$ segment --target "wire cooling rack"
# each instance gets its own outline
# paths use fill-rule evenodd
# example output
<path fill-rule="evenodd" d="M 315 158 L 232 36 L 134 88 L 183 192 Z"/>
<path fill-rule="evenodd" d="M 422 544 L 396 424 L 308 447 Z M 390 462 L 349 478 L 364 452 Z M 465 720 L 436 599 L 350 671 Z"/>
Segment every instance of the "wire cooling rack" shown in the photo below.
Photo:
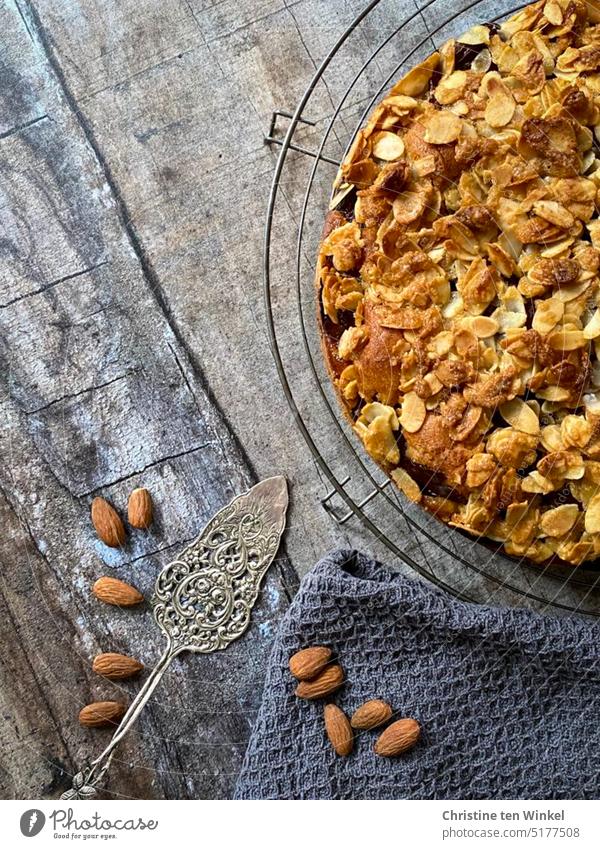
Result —
<path fill-rule="evenodd" d="M 348 25 L 317 70 L 293 111 L 275 110 L 265 142 L 281 146 L 269 199 L 264 248 L 264 287 L 269 338 L 281 382 L 296 423 L 310 449 L 327 489 L 321 500 L 332 519 L 341 525 L 358 518 L 392 553 L 434 584 L 465 600 L 481 600 L 481 588 L 487 600 L 492 602 L 500 590 L 508 590 L 520 604 L 600 617 L 600 570 L 561 566 L 539 566 L 507 557 L 498 547 L 479 542 L 441 523 L 405 498 L 368 456 L 342 416 L 323 362 L 316 323 L 314 273 L 320 232 L 337 168 L 369 112 L 394 80 L 439 47 L 447 38 L 458 35 L 473 24 L 502 20 L 527 4 L 502 1 L 465 3 L 458 0 L 430 0 L 417 6 L 405 0 L 373 0 Z"/>

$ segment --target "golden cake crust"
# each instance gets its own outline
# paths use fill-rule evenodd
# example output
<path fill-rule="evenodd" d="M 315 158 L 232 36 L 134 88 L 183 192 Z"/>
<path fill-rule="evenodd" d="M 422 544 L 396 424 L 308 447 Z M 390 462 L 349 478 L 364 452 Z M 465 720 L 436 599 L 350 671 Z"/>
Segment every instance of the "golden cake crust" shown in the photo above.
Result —
<path fill-rule="evenodd" d="M 323 351 L 339 397 L 368 453 L 387 471 L 405 495 L 451 525 L 503 544 L 507 554 L 540 562 L 557 559 L 577 566 L 600 555 L 600 144 L 600 4 L 568 0 L 544 0 L 522 10 L 501 26 L 482 25 L 449 42 L 396 83 L 358 134 L 337 175 L 320 246 L 316 279 Z"/>

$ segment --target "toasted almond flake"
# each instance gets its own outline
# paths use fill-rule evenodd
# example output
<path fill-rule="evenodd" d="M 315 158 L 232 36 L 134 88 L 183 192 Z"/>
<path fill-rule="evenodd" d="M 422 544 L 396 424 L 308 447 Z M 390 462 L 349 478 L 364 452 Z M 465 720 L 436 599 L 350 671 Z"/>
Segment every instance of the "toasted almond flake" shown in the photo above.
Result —
<path fill-rule="evenodd" d="M 566 447 L 571 447 L 584 448 L 590 440 L 592 432 L 592 425 L 582 416 L 572 415 L 568 415 L 561 421 L 561 437 L 562 441 Z"/>
<path fill-rule="evenodd" d="M 570 531 L 578 518 L 579 512 L 578 506 L 574 504 L 565 504 L 545 511 L 540 518 L 540 526 L 542 530 L 547 536 L 554 537 L 562 536 Z"/>
<path fill-rule="evenodd" d="M 570 396 L 570 391 L 563 387 L 551 385 L 536 392 L 536 396 L 547 402 L 558 403 L 567 400 Z M 546 408 L 544 412 L 548 411 Z"/>
<path fill-rule="evenodd" d="M 471 45 L 485 44 L 489 44 L 490 38 L 490 32 L 487 26 L 481 25 L 475 25 L 456 39 L 459 43 Z"/>
<path fill-rule="evenodd" d="M 498 77 L 490 77 L 487 82 L 487 92 L 488 100 L 485 111 L 485 120 L 491 127 L 498 128 L 504 127 L 509 124 L 513 117 L 516 107 L 516 103 L 513 96 L 504 83 Z"/>
<path fill-rule="evenodd" d="M 374 156 L 379 159 L 387 161 L 393 161 L 402 157 L 404 153 L 404 142 L 399 136 L 391 132 L 381 132 L 373 137 L 373 146 L 372 151 Z"/>
<path fill-rule="evenodd" d="M 585 528 L 586 532 L 591 534 L 600 533 L 600 493 L 593 496 L 588 503 L 585 518 Z"/>
<path fill-rule="evenodd" d="M 538 303 L 532 323 L 533 329 L 545 336 L 551 332 L 558 322 L 562 320 L 564 313 L 564 303 L 554 298 L 549 298 Z"/>
<path fill-rule="evenodd" d="M 549 452 L 554 452 L 564 450 L 565 447 L 561 438 L 561 430 L 559 425 L 549 425 L 542 428 L 540 434 L 540 440 L 544 448 Z"/>
<path fill-rule="evenodd" d="M 516 430 L 532 435 L 537 435 L 540 430 L 540 426 L 538 417 L 532 408 L 520 398 L 515 398 L 499 406 L 499 412 L 503 419 Z"/>
<path fill-rule="evenodd" d="M 330 202 L 329 206 L 329 210 L 334 210 L 343 200 L 346 197 L 355 189 L 355 185 L 343 183 L 340 187 L 338 191 L 334 194 Z"/>
<path fill-rule="evenodd" d="M 411 97 L 400 95 L 388 96 L 383 102 L 395 112 L 400 115 L 403 116 L 409 113 L 418 106 L 418 101 Z"/>
<path fill-rule="evenodd" d="M 524 492 L 535 494 L 548 494 L 555 490 L 555 485 L 552 480 L 543 476 L 537 471 L 533 471 L 522 480 L 521 487 Z"/>
<path fill-rule="evenodd" d="M 559 3 L 555 0 L 548 0 L 544 6 L 544 15 L 550 24 L 557 26 L 563 23 L 563 12 Z"/>
<path fill-rule="evenodd" d="M 434 144 L 447 144 L 457 140 L 462 131 L 463 123 L 459 117 L 448 111 L 436 111 L 430 115 L 426 121 L 424 139 L 427 143 Z"/>
<path fill-rule="evenodd" d="M 426 207 L 425 193 L 414 191 L 406 191 L 399 194 L 395 199 L 392 207 L 394 219 L 401 225 L 407 224 L 417 220 L 424 212 Z"/>
<path fill-rule="evenodd" d="M 398 487 L 406 496 L 410 500 L 416 503 L 420 502 L 422 498 L 422 494 L 419 486 L 402 467 L 392 470 L 391 474 L 392 478 Z"/>
<path fill-rule="evenodd" d="M 388 422 L 390 427 L 394 430 L 398 430 L 398 420 L 394 408 L 388 405 L 383 404 L 379 402 L 371 402 L 363 407 L 361 411 L 361 418 L 365 419 L 367 423 L 372 423 L 377 417 L 383 417 Z"/>
<path fill-rule="evenodd" d="M 574 329 L 570 326 L 566 325 L 555 331 L 547 338 L 550 345 L 554 350 L 563 351 L 571 351 L 585 346 L 587 342 L 582 330 Z"/>
<path fill-rule="evenodd" d="M 429 372 L 424 379 L 425 383 L 430 387 L 432 394 L 436 394 L 443 389 L 443 385 L 437 376 L 433 372 Z"/>
<path fill-rule="evenodd" d="M 450 105 L 460 100 L 465 89 L 468 79 L 465 70 L 457 70 L 442 79 L 434 90 L 434 96 L 438 103 L 442 105 Z"/>
<path fill-rule="evenodd" d="M 564 303 L 574 300 L 589 288 L 589 281 L 583 281 L 571 286 L 559 286 L 553 296 Z"/>
<path fill-rule="evenodd" d="M 454 333 L 454 345 L 457 352 L 461 357 L 466 357 L 471 353 L 475 353 L 478 348 L 478 339 L 474 332 L 464 327 Z"/>
<path fill-rule="evenodd" d="M 533 208 L 535 214 L 547 221 L 565 230 L 572 226 L 575 222 L 575 217 L 563 205 L 556 201 L 550 200 L 541 200 L 534 203 Z"/>
<path fill-rule="evenodd" d="M 434 155 L 428 155 L 413 161 L 413 169 L 416 176 L 421 177 L 427 176 L 435 172 L 436 168 L 436 163 Z"/>
<path fill-rule="evenodd" d="M 477 73 L 486 73 L 490 69 L 492 62 L 492 56 L 490 51 L 487 47 L 483 49 L 476 55 L 471 64 L 471 70 Z"/>
<path fill-rule="evenodd" d="M 470 327 L 478 338 L 482 339 L 494 336 L 499 331 L 499 324 L 494 318 L 487 316 L 477 316 L 472 319 Z"/>
<path fill-rule="evenodd" d="M 584 327 L 583 332 L 584 337 L 589 340 L 594 339 L 600 336 L 600 310 L 597 309 L 591 319 Z"/>
<path fill-rule="evenodd" d="M 426 408 L 423 400 L 414 392 L 409 392 L 403 397 L 401 414 L 399 420 L 400 424 L 405 431 L 409 433 L 416 433 L 422 426 L 426 417 Z"/>
<path fill-rule="evenodd" d="M 402 95 L 413 97 L 420 94 L 427 86 L 435 68 L 439 65 L 440 54 L 436 51 L 422 63 L 408 72 L 399 82 L 395 84 L 391 91 L 391 96 Z"/>
<path fill-rule="evenodd" d="M 574 237 L 570 236 L 560 242 L 556 242 L 540 251 L 540 256 L 547 258 L 551 258 L 559 256 L 565 252 L 573 243 L 575 241 Z"/>

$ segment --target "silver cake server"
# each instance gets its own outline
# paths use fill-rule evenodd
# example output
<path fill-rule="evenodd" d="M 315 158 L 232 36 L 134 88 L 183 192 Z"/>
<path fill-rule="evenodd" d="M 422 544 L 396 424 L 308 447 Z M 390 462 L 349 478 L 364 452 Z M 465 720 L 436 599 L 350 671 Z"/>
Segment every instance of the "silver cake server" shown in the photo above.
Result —
<path fill-rule="evenodd" d="M 73 778 L 72 788 L 60 796 L 63 800 L 86 799 L 94 796 L 109 767 L 116 747 L 134 723 L 174 657 L 183 652 L 208 653 L 226 648 L 246 631 L 250 623 L 251 611 L 257 599 L 262 579 L 276 554 L 284 527 L 288 501 L 287 484 L 283 476 L 266 479 L 232 501 L 212 518 L 198 538 L 160 572 L 156 580 L 154 596 L 151 601 L 154 618 L 166 637 L 167 645 L 162 655 L 119 724 L 109 744 L 97 758 L 83 767 Z"/>

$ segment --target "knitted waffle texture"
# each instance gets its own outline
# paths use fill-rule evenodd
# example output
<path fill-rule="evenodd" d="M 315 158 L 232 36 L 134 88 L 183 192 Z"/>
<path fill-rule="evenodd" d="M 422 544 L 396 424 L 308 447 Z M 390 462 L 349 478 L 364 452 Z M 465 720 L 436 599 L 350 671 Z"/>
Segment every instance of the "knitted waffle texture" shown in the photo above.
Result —
<path fill-rule="evenodd" d="M 333 551 L 307 574 L 279 629 L 269 663 L 262 702 L 237 785 L 237 799 L 597 799 L 600 779 L 600 629 L 594 622 L 578 618 L 556 618 L 522 610 L 478 606 L 460 602 L 420 582 L 389 572 L 384 566 L 355 551 Z M 367 699 L 382 698 L 393 706 L 394 718 L 413 717 L 422 724 L 422 738 L 414 749 L 396 758 L 382 758 L 373 752 L 377 731 L 357 732 L 353 754 L 338 757 L 325 738 L 322 701 L 298 700 L 287 662 L 295 651 L 314 644 L 331 647 L 343 668 L 346 681 L 330 699 L 349 715 Z"/>

